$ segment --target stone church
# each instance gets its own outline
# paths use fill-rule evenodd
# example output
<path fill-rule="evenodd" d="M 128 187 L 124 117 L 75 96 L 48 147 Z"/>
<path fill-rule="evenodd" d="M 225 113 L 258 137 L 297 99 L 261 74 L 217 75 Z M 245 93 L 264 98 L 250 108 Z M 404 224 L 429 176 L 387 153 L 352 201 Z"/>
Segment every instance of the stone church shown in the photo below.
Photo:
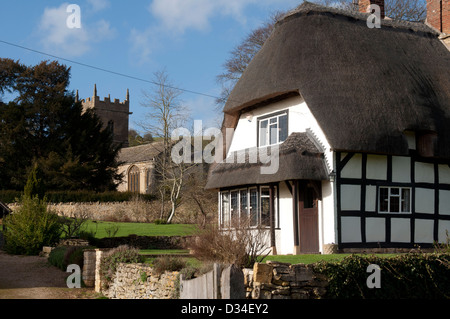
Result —
<path fill-rule="evenodd" d="M 115 143 L 122 144 L 122 148 L 119 153 L 119 157 L 118 161 L 122 164 L 118 168 L 118 172 L 122 174 L 123 178 L 117 189 L 123 192 L 133 192 L 145 194 L 154 192 L 154 161 L 161 151 L 161 146 L 157 143 L 129 147 L 128 137 L 129 125 L 130 106 L 129 101 L 130 101 L 129 90 L 127 89 L 125 100 L 121 101 L 118 99 L 111 100 L 110 96 L 106 97 L 102 101 L 97 94 L 97 88 L 94 84 L 93 96 L 79 101 L 78 90 L 76 94 L 76 100 L 81 102 L 84 110 L 91 109 L 98 115 L 103 124 L 103 128 L 113 131 L 113 139 Z"/>

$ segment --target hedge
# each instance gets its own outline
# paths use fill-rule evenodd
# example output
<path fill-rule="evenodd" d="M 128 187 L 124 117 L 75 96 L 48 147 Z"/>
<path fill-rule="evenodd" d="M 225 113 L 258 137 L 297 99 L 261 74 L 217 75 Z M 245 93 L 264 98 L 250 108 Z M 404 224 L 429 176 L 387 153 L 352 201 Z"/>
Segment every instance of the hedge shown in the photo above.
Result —
<path fill-rule="evenodd" d="M 78 190 L 80 191 L 49 191 L 45 193 L 47 202 L 54 203 L 83 202 L 121 202 L 133 200 L 137 196 L 141 199 L 149 201 L 154 200 L 156 196 L 149 194 L 137 194 L 130 192 L 124 192 L 112 191 L 99 193 L 91 191 Z M 13 203 L 23 195 L 23 191 L 9 190 L 0 190 L 0 201 L 7 203 Z"/>
<path fill-rule="evenodd" d="M 82 270 L 84 262 L 84 250 L 88 249 L 93 247 L 77 246 L 58 246 L 53 249 L 50 253 L 48 258 L 48 262 L 52 265 L 57 267 L 64 271 L 66 271 L 68 265 L 75 264 L 79 265 Z"/>
<path fill-rule="evenodd" d="M 319 262 L 314 265 L 316 273 L 320 273 L 326 276 L 329 281 L 326 298 L 335 299 L 417 299 L 450 299 L 450 253 L 410 253 L 389 258 L 370 256 L 351 255 L 338 262 Z M 368 277 L 373 273 L 366 270 L 371 263 L 380 266 L 380 288 L 369 288 L 367 284 Z"/>

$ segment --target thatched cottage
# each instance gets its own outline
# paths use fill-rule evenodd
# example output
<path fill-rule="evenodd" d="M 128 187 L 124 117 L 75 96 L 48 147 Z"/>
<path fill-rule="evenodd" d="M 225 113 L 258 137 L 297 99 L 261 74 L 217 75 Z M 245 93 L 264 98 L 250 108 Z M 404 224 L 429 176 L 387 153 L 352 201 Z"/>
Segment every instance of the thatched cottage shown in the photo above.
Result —
<path fill-rule="evenodd" d="M 379 28 L 369 28 L 367 24 L 368 14 L 324 7 L 305 2 L 280 20 L 269 38 L 250 63 L 232 92 L 224 108 L 223 134 L 228 133 L 223 153 L 225 160 L 214 164 L 209 173 L 207 188 L 217 189 L 219 193 L 219 216 L 221 228 L 228 229 L 233 217 L 248 218 L 252 226 L 266 227 L 274 254 L 325 253 L 330 245 L 343 251 L 357 249 L 431 247 L 436 242 L 445 242 L 450 228 L 450 53 L 441 41 L 442 33 L 427 24 L 383 19 Z M 270 147 L 278 154 L 276 171 L 263 174 L 261 169 L 269 164 L 252 161 L 252 155 Z M 246 160 L 237 161 L 235 156 L 243 153 Z M 441 6 L 447 10 L 441 17 L 448 17 L 450 8 Z"/>

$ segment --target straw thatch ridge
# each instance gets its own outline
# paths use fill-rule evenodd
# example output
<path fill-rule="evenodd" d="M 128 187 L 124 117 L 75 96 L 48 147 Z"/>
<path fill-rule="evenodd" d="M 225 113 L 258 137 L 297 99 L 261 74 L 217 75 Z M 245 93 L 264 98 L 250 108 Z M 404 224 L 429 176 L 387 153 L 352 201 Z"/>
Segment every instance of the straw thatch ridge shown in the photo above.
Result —
<path fill-rule="evenodd" d="M 260 159 L 252 163 L 251 158 L 251 154 L 261 152 L 261 148 L 253 148 L 230 153 L 229 157 L 233 158 L 233 162 L 223 162 L 216 165 L 210 173 L 206 187 L 206 189 L 221 188 L 231 187 L 241 185 L 250 185 L 271 183 L 295 179 L 302 179 L 323 180 L 328 179 L 328 175 L 323 153 L 314 142 L 313 138 L 307 133 L 292 133 L 279 147 L 278 168 L 274 174 L 261 174 L 261 166 L 271 166 L 271 163 L 263 164 Z M 238 162 L 238 155 L 245 155 L 245 160 L 241 163 Z"/>
<path fill-rule="evenodd" d="M 401 155 L 408 155 L 408 144 L 403 132 L 407 130 L 418 132 L 428 131 L 437 132 L 438 138 L 435 157 L 450 158 L 450 53 L 439 40 L 436 31 L 423 24 L 384 19 L 380 29 L 369 29 L 366 24 L 367 15 L 314 5 L 306 2 L 277 23 L 273 32 L 260 51 L 256 54 L 232 92 L 224 108 L 224 127 L 228 123 L 236 123 L 241 112 L 267 100 L 294 92 L 302 96 L 324 132 L 333 150 L 357 151 Z"/>

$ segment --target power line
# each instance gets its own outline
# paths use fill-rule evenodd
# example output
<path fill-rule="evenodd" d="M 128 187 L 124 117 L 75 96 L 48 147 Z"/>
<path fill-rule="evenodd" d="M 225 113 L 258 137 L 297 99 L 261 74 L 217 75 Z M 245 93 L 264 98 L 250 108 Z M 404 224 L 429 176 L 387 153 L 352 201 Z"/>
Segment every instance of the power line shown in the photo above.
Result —
<path fill-rule="evenodd" d="M 61 60 L 89 68 L 116 75 L 128 78 L 135 80 L 152 84 L 157 85 L 161 85 L 168 88 L 174 89 L 188 93 L 204 96 L 220 100 L 223 99 L 216 96 L 191 90 L 184 89 L 168 85 L 164 85 L 160 83 L 130 75 L 114 71 L 99 67 L 80 62 L 65 58 L 54 55 L 41 51 L 33 49 L 6 41 L 0 39 L 0 42 L 5 44 L 43 55 L 44 55 Z"/>

